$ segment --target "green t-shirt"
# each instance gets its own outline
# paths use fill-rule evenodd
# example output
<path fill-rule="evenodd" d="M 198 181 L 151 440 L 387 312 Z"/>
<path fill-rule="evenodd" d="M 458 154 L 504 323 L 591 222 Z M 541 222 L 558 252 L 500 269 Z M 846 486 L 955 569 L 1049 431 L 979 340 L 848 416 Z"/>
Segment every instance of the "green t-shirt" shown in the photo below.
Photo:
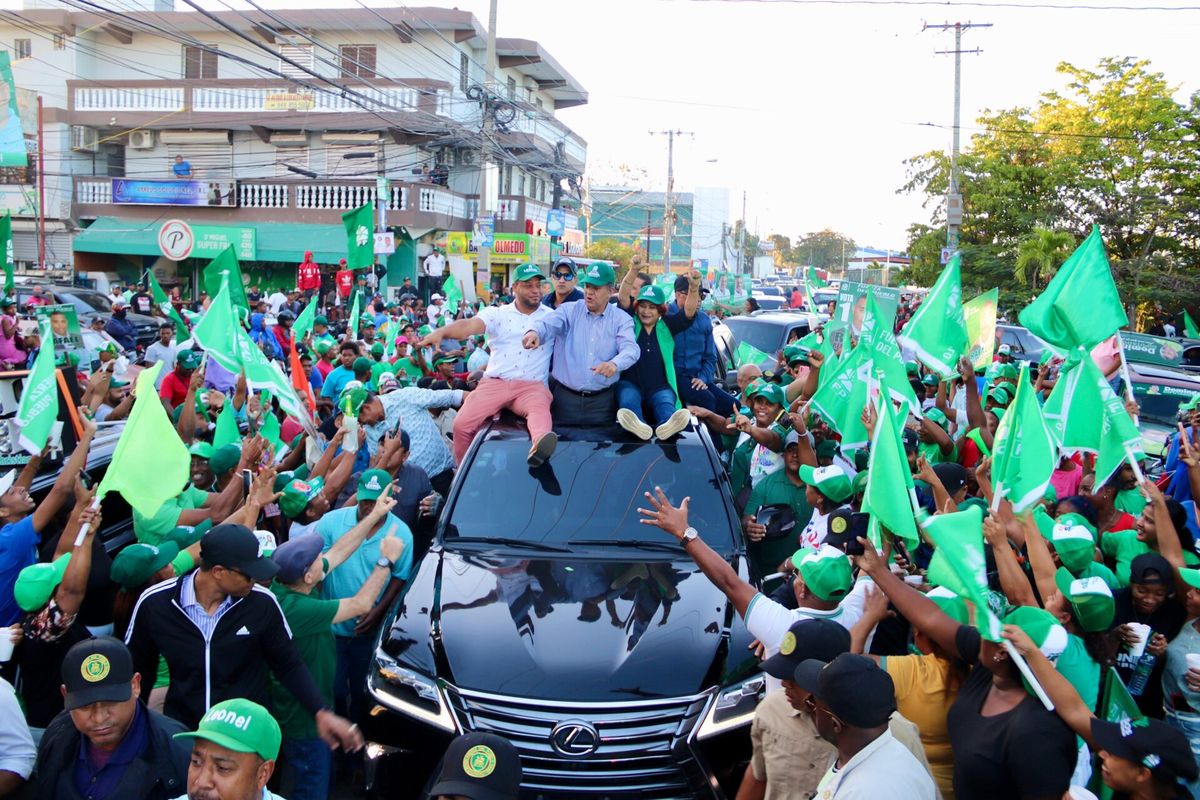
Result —
<path fill-rule="evenodd" d="M 751 470 L 756 448 L 759 446 L 755 440 L 747 435 L 741 443 L 734 449 L 730 462 L 730 478 L 733 497 L 736 499 L 741 492 L 750 484 Z M 783 441 L 788 434 L 788 430 L 778 423 L 772 423 L 769 427 L 777 433 Z M 779 459 L 782 460 L 782 454 L 777 454 Z"/>
<path fill-rule="evenodd" d="M 1148 501 L 1138 488 L 1134 488 L 1118 492 L 1114 500 L 1114 506 L 1120 511 L 1136 516 L 1140 515 Z"/>
<path fill-rule="evenodd" d="M 949 454 L 944 454 L 937 443 L 928 443 L 918 442 L 917 449 L 919 455 L 923 456 L 931 466 L 941 463 L 956 462 L 958 461 L 957 447 L 953 447 Z"/>
<path fill-rule="evenodd" d="M 796 521 L 793 532 L 773 540 L 764 540 L 760 542 L 747 542 L 748 553 L 760 576 L 772 574 L 780 563 L 791 556 L 798 548 L 797 537 L 811 519 L 813 510 L 805 498 L 805 485 L 795 485 L 788 479 L 785 468 L 763 478 L 752 490 L 744 514 L 753 518 L 764 505 L 787 504 L 792 508 Z"/>
<path fill-rule="evenodd" d="M 1068 634 L 1068 644 L 1055 663 L 1056 670 L 1070 682 L 1089 710 L 1094 712 L 1098 701 L 1101 670 L 1100 666 L 1087 651 L 1083 639 L 1075 634 Z M 1077 744 L 1082 744 L 1082 740 L 1077 737 Z"/>
<path fill-rule="evenodd" d="M 323 599 L 294 591 L 274 581 L 270 587 L 276 596 L 292 634 L 293 641 L 327 705 L 332 706 L 336 664 L 336 648 L 332 626 L 341 601 Z M 299 705 L 295 698 L 272 674 L 269 679 L 274 714 L 286 739 L 311 739 L 317 736 L 314 718 Z"/>
<path fill-rule="evenodd" d="M 402 372 L 410 377 L 414 382 L 424 376 L 422 369 L 411 360 L 410 356 L 397 359 L 392 365 L 393 371 L 398 374 Z"/>
<path fill-rule="evenodd" d="M 381 375 L 385 373 L 390 373 L 395 374 L 397 365 L 381 361 L 372 364 L 371 371 L 371 388 L 375 390 L 378 386 L 378 382 Z"/>
<path fill-rule="evenodd" d="M 178 495 L 164 502 L 156 513 L 148 517 L 144 516 L 134 508 L 132 515 L 134 531 L 137 541 L 144 544 L 157 545 L 177 526 L 181 511 L 200 508 L 208 499 L 210 493 L 190 485 Z"/>
<path fill-rule="evenodd" d="M 1121 586 L 1125 586 L 1129 583 L 1131 563 L 1136 556 L 1151 551 L 1150 547 L 1137 538 L 1137 530 L 1123 530 L 1102 534 L 1100 541 L 1100 548 L 1105 557 L 1113 560 L 1115 565 L 1115 574 Z"/>

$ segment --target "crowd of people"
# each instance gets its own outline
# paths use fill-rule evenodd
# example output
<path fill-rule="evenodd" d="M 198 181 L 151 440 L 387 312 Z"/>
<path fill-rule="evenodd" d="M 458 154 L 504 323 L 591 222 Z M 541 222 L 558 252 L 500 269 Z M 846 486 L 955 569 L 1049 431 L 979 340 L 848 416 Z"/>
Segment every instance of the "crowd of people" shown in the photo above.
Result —
<path fill-rule="evenodd" d="M 79 442 L 42 499 L 29 495 L 42 458 L 0 477 L 0 607 L 11 653 L 0 672 L 0 796 L 23 791 L 36 798 L 325 799 L 334 785 L 361 786 L 366 682 L 379 630 L 432 540 L 437 512 L 477 434 L 501 411 L 522 418 L 530 436 L 529 468 L 553 460 L 559 424 L 609 427 L 634 441 L 669 441 L 693 424 L 706 427 L 727 467 L 753 582 L 748 582 L 687 523 L 688 500 L 648 492 L 643 521 L 669 532 L 730 602 L 755 640 L 767 686 L 749 734 L 753 752 L 737 798 L 1076 798 L 1103 782 L 1124 798 L 1200 797 L 1200 561 L 1193 491 L 1200 490 L 1200 397 L 1184 405 L 1163 485 L 1138 480 L 1130 463 L 1097 486 L 1093 457 L 1065 454 L 1039 507 L 1020 516 L 994 497 L 989 468 L 1000 420 L 1015 396 L 1019 368 L 1004 345 L 984 370 L 963 359 L 954 380 L 941 380 L 913 359 L 905 374 L 924 412 L 906 420 L 902 440 L 921 505 L 931 515 L 983 508 L 986 568 L 1002 638 L 979 629 L 979 610 L 944 586 L 930 586 L 931 540 L 907 549 L 896 539 L 870 542 L 862 502 L 870 471 L 870 448 L 843 449 L 837 432 L 809 406 L 827 356 L 809 340 L 789 342 L 772 364 L 743 363 L 728 391 L 718 377 L 712 318 L 699 272 L 661 283 L 632 266 L 620 279 L 610 264 L 563 260 L 515 267 L 507 293 L 489 304 L 449 300 L 436 287 L 405 284 L 392 302 L 357 280 L 357 320 L 321 306 L 305 330 L 294 329 L 311 301 L 305 291 L 246 294 L 245 331 L 253 345 L 313 390 L 313 420 L 301 420 L 210 357 L 165 318 L 157 342 L 135 356 L 116 346 L 80 375 Z M 189 483 L 151 515 L 132 510 L 134 543 L 110 555 L 100 534 L 104 518 L 84 469 L 97 426 L 129 417 L 137 370 L 161 362 L 157 394 L 191 460 Z M 429 797 L 513 798 L 522 779 L 519 756 L 509 741 L 482 731 L 457 737 L 428 784 Z M 1102 688 L 1111 667 L 1133 701 L 1132 721 L 1109 722 Z M 1049 357 L 1037 369 L 1034 390 L 1044 400 L 1065 367 Z M 1045 708 L 1012 653 L 1021 654 L 1055 709 Z M 202 299 L 187 321 L 202 320 L 208 300 Z M 861 421 L 871 431 L 879 421 L 868 407 Z"/>

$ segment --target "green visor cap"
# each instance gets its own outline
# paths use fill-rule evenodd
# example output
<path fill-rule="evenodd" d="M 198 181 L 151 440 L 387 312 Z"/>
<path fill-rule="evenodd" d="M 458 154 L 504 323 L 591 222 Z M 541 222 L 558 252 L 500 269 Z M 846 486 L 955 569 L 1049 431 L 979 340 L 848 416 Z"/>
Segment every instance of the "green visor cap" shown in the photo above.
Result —
<path fill-rule="evenodd" d="M 52 562 L 33 564 L 22 569 L 18 575 L 12 591 L 19 607 L 26 612 L 33 612 L 45 606 L 62 580 L 71 558 L 71 553 L 64 553 Z"/>
<path fill-rule="evenodd" d="M 849 560 L 845 553 L 829 545 L 823 545 L 819 549 L 804 548 L 796 552 L 792 558 L 792 563 L 797 569 L 806 587 L 822 601 L 839 600 L 847 595 L 853 586 L 852 568 Z"/>
<path fill-rule="evenodd" d="M 802 465 L 799 470 L 799 477 L 801 481 L 808 485 L 833 502 L 842 503 L 851 496 L 853 489 L 851 480 L 840 466 L 832 465 L 814 468 L 810 465 Z"/>
<path fill-rule="evenodd" d="M 531 263 L 526 263 L 517 267 L 513 273 L 513 282 L 521 282 L 533 279 L 544 280 L 545 276 L 544 272 L 538 265 Z"/>

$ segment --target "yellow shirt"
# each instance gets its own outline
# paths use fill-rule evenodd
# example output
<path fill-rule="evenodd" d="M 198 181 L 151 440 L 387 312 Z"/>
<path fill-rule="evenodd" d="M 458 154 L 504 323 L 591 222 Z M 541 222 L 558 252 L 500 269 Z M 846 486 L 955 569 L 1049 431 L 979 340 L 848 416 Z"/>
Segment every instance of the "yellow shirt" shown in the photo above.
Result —
<path fill-rule="evenodd" d="M 917 725 L 932 775 L 945 800 L 953 800 L 953 755 L 947 727 L 948 711 L 957 694 L 957 688 L 950 690 L 946 682 L 950 666 L 933 655 L 908 655 L 904 656 L 890 656 L 882 659 L 882 665 L 893 679 L 898 712 Z"/>

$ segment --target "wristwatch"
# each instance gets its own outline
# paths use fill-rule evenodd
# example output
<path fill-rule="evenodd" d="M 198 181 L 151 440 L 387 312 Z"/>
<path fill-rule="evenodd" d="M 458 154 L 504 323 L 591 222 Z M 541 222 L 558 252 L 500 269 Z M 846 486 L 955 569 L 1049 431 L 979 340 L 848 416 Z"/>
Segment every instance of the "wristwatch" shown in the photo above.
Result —
<path fill-rule="evenodd" d="M 375 566 L 384 568 L 390 570 L 392 566 L 393 562 L 382 556 L 376 561 Z"/>
<path fill-rule="evenodd" d="M 681 538 L 682 545 L 686 548 L 687 544 L 699 538 L 698 531 L 693 527 L 689 526 L 684 532 Z"/>

